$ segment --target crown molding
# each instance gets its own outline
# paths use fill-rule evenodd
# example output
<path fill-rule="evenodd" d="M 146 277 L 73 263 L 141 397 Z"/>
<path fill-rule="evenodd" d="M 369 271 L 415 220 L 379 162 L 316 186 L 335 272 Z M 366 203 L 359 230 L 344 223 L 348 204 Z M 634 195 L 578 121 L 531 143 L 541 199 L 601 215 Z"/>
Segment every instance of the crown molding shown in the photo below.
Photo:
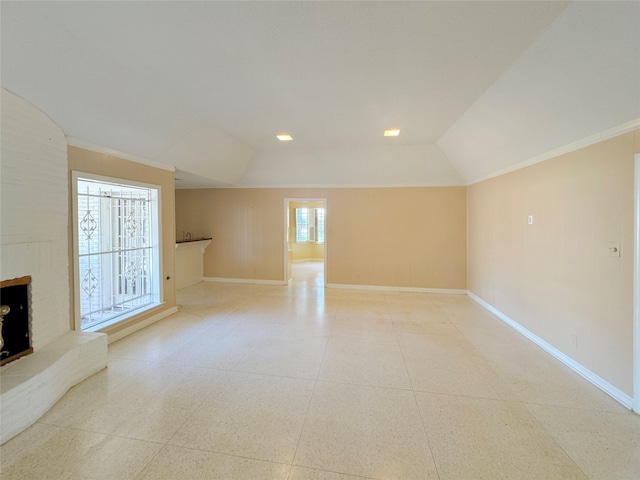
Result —
<path fill-rule="evenodd" d="M 151 160 L 144 157 L 120 151 L 75 138 L 67 136 L 66 139 L 68 145 L 116 157 L 126 160 L 141 164 L 173 172 L 175 172 L 176 167 Z"/>
<path fill-rule="evenodd" d="M 640 117 L 633 120 L 582 139 L 526 160 L 477 178 L 468 182 L 468 185 L 478 183 L 509 173 L 540 163 L 545 161 L 589 146 L 635 130 L 640 128 Z"/>

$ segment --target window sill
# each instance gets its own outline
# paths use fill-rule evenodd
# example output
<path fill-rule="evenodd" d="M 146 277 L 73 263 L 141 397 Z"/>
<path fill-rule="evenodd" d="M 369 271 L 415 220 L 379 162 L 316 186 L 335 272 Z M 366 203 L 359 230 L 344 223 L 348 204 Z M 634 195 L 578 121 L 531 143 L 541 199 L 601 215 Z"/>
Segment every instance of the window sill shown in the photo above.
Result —
<path fill-rule="evenodd" d="M 80 330 L 84 332 L 89 332 L 108 333 L 111 331 L 124 327 L 138 319 L 141 316 L 161 307 L 165 302 L 158 302 L 141 307 L 130 312 L 122 316 L 117 317 L 108 321 Z"/>

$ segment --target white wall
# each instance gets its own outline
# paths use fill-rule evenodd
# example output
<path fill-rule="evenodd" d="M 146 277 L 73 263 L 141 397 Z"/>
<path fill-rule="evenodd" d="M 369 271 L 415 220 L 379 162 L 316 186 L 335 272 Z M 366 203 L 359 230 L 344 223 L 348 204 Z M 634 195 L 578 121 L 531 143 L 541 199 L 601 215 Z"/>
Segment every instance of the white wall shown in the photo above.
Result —
<path fill-rule="evenodd" d="M 68 258 L 68 202 L 67 145 L 64 132 L 43 113 L 18 97 L 2 89 L 0 179 L 0 279 L 5 280 L 28 275 L 32 275 L 32 344 L 35 350 L 47 344 L 70 329 Z"/>

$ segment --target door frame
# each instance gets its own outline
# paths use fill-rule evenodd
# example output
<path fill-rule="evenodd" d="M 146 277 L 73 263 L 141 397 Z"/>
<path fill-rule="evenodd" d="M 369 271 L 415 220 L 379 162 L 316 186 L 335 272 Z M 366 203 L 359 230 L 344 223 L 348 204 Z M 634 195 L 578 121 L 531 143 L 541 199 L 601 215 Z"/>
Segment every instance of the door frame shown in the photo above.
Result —
<path fill-rule="evenodd" d="M 327 282 L 327 268 L 328 264 L 327 259 L 327 244 L 328 240 L 327 229 L 327 225 L 326 221 L 327 217 L 328 206 L 326 198 L 309 197 L 291 198 L 284 198 L 284 252 L 284 281 L 287 285 L 291 280 L 288 276 L 289 269 L 288 246 L 288 235 L 290 202 L 322 202 L 325 213 L 325 240 L 323 245 L 324 253 L 323 265 L 324 275 L 324 283 L 325 289 Z"/>
<path fill-rule="evenodd" d="M 640 413 L 640 153 L 634 155 L 634 254 L 633 311 L 633 401 L 632 408 L 636 413 Z"/>

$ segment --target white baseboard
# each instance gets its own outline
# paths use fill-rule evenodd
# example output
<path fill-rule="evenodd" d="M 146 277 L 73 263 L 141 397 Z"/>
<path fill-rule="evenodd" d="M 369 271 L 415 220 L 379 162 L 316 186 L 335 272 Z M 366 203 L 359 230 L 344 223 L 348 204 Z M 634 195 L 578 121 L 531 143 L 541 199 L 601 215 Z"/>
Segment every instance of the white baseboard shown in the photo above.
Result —
<path fill-rule="evenodd" d="M 291 262 L 294 263 L 302 263 L 311 262 L 324 263 L 324 258 L 304 258 L 300 259 L 292 259 Z"/>
<path fill-rule="evenodd" d="M 123 329 L 108 335 L 108 343 L 110 344 L 156 322 L 173 314 L 178 312 L 178 306 L 171 307 L 173 308 L 165 310 L 139 322 L 134 323 L 131 325 Z"/>
<path fill-rule="evenodd" d="M 632 410 L 633 401 L 632 397 L 622 391 L 583 366 L 579 363 L 521 325 L 476 295 L 469 291 L 468 296 L 484 308 L 493 314 L 506 324 L 513 328 L 528 339 L 565 364 L 570 368 L 610 396 L 628 409 Z"/>
<path fill-rule="evenodd" d="M 327 283 L 326 288 L 347 289 L 364 290 L 375 291 L 398 292 L 431 293 L 444 294 L 456 294 L 463 295 L 467 294 L 467 291 L 462 289 L 444 289 L 428 288 L 410 287 L 388 286 L 361 285 L 343 284 L 339 284 Z"/>
<path fill-rule="evenodd" d="M 272 280 L 250 279 L 229 278 L 211 277 L 204 277 L 203 280 L 207 282 L 230 283 L 256 284 L 261 285 L 273 285 L 286 286 L 288 283 L 288 281 L 280 280 Z"/>

